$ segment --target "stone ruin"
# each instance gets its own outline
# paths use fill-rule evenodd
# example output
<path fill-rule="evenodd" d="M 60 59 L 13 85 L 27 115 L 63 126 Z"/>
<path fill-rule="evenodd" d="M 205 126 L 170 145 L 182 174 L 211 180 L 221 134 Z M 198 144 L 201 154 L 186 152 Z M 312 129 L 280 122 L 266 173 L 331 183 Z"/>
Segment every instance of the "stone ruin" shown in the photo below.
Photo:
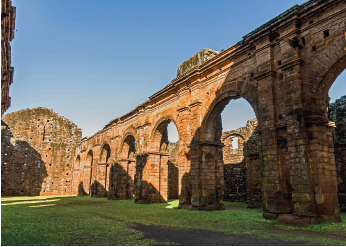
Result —
<path fill-rule="evenodd" d="M 191 57 L 187 60 L 182 63 L 177 70 L 177 76 L 179 76 L 192 69 L 197 67 L 202 64 L 219 54 L 219 52 L 211 49 L 204 49 L 202 50 Z"/>
<path fill-rule="evenodd" d="M 114 120 L 92 136 L 76 142 L 72 171 L 59 167 L 59 174 L 66 176 L 72 172 L 72 189 L 67 188 L 68 178 L 55 176 L 53 171 L 38 170 L 34 175 L 39 176 L 36 180 L 48 183 L 46 177 L 52 177 L 51 186 L 59 180 L 59 188 L 52 189 L 45 187 L 51 193 L 71 192 L 76 194 L 80 192 L 95 196 L 106 196 L 111 199 L 126 199 L 136 196 L 136 203 L 164 202 L 177 194 L 172 192 L 178 186 L 179 208 L 198 210 L 224 210 L 223 200 L 244 200 L 245 194 L 244 184 L 246 180 L 246 200 L 252 207 L 261 200 L 264 218 L 290 223 L 299 221 L 308 224 L 341 221 L 338 200 L 345 209 L 345 139 L 343 99 L 332 105 L 328 114 L 328 93 L 335 80 L 346 68 L 346 48 L 344 12 L 346 4 L 343 0 L 326 1 L 320 0 L 311 0 L 294 6 L 243 37 L 241 41 L 218 54 L 212 51 L 202 51 L 183 63 L 178 70 L 178 76 L 162 89 L 152 95 L 144 102 L 128 113 Z M 2 167 L 11 162 L 12 168 L 3 168 L 1 172 L 7 172 L 2 182 L 3 188 L 11 193 L 40 193 L 48 191 L 30 184 L 28 176 L 23 181 L 21 176 L 28 173 L 22 154 L 6 157 L 11 152 L 32 147 L 35 151 L 23 154 L 32 160 L 30 170 L 41 169 L 43 163 L 47 164 L 49 156 L 41 147 L 50 148 L 45 142 L 45 129 L 32 118 L 27 131 L 8 133 L 19 124 L 4 121 L 2 145 L 7 144 L 2 150 Z M 230 101 L 239 98 L 247 100 L 253 109 L 258 120 L 258 131 L 253 131 L 254 137 L 240 136 L 241 129 L 234 134 L 238 139 L 238 149 L 243 145 L 243 151 L 227 146 L 231 142 L 225 138 L 226 145 L 221 142 L 222 135 L 221 112 Z M 166 135 L 166 127 L 171 121 L 176 125 L 179 135 L 178 156 L 170 155 Z M 37 125 L 37 141 L 29 138 L 29 133 Z M 230 161 L 225 175 L 223 150 Z M 11 142 L 12 138 L 27 142 L 31 147 Z M 230 175 L 235 183 L 231 182 L 223 179 Z M 67 166 L 64 156 L 56 155 Z M 174 172 L 167 172 L 178 168 L 178 180 Z M 60 146 L 61 153 L 66 152 L 64 146 Z M 65 138 L 72 133 L 63 131 Z M 259 191 L 259 173 L 262 182 Z M 58 144 L 65 145 L 68 138 Z M 246 169 L 239 169 L 242 162 Z M 336 120 L 330 122 L 328 116 Z"/>
<path fill-rule="evenodd" d="M 1 195 L 8 195 L 12 196 L 19 195 L 31 196 L 38 195 L 49 195 L 72 194 L 77 193 L 73 188 L 72 179 L 73 161 L 75 153 L 76 147 L 81 141 L 82 131 L 73 123 L 49 109 L 44 107 L 39 107 L 32 109 L 23 110 L 7 114 L 2 118 L 1 125 Z"/>

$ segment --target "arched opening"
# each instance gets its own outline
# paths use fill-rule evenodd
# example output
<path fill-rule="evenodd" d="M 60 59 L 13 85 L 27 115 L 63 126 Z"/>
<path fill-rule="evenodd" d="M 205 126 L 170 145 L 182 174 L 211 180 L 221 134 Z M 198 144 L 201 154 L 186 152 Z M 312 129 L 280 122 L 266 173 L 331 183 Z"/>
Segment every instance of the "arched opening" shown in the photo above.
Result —
<path fill-rule="evenodd" d="M 192 195 L 199 193 L 204 196 L 196 197 L 192 196 L 192 205 L 198 205 L 205 210 L 223 209 L 223 200 L 233 201 L 250 202 L 260 200 L 260 163 L 258 145 L 258 131 L 256 115 L 257 109 L 253 108 L 256 103 L 253 99 L 251 106 L 248 101 L 235 94 L 225 93 L 214 100 L 210 107 L 208 112 L 202 123 L 199 139 L 198 151 L 199 163 L 192 166 L 199 167 L 197 175 L 191 174 L 191 181 L 199 179 L 199 183 L 198 187 L 192 184 Z M 232 147 L 232 142 L 234 143 L 236 138 L 238 148 Z M 259 173 L 259 177 L 255 174 L 250 173 Z"/>
<path fill-rule="evenodd" d="M 250 104 L 243 98 L 232 100 L 230 100 L 221 113 L 221 121 L 222 127 L 221 142 L 224 146 L 222 150 L 223 152 L 224 176 L 224 201 L 241 202 L 246 202 L 253 207 L 261 205 L 261 195 L 260 166 L 258 144 L 258 124 L 256 116 Z"/>
<path fill-rule="evenodd" d="M 83 185 L 85 193 L 91 195 L 92 191 L 91 193 L 92 174 L 93 162 L 93 153 L 90 149 L 87 155 L 85 164 L 84 168 Z"/>
<path fill-rule="evenodd" d="M 328 94 L 329 96 L 329 101 L 328 116 L 330 123 L 332 126 L 332 133 L 334 148 L 335 163 L 336 169 L 338 196 L 338 202 L 340 206 L 340 211 L 346 212 L 346 71 L 343 71 L 336 79 L 329 90 Z"/>
<path fill-rule="evenodd" d="M 154 128 L 151 137 L 151 151 L 149 154 L 149 159 L 151 170 L 143 179 L 147 181 L 149 193 L 149 202 L 164 202 L 170 199 L 179 199 L 179 154 L 178 156 L 179 148 L 179 137 L 177 128 L 174 122 L 169 118 L 162 118 Z M 153 178 L 158 177 L 158 180 Z"/>
<path fill-rule="evenodd" d="M 101 184 L 96 183 L 98 187 L 97 190 L 100 196 L 107 196 L 107 188 L 109 181 L 108 182 L 109 168 L 109 159 L 111 155 L 111 150 L 109 144 L 105 143 L 107 144 L 104 144 L 101 150 L 100 157 L 100 162 L 98 163 L 100 171 L 100 179 L 99 183 Z"/>
<path fill-rule="evenodd" d="M 136 164 L 137 144 L 135 139 L 133 135 L 127 135 L 122 145 L 119 162 L 117 169 L 118 177 L 118 187 L 117 185 L 118 193 L 118 197 L 121 199 L 132 199 L 134 194 L 134 180 L 136 169 Z"/>
<path fill-rule="evenodd" d="M 81 160 L 80 155 L 78 155 L 74 163 L 73 172 L 73 176 L 72 180 L 73 184 L 72 189 L 72 193 L 77 194 L 84 194 L 83 191 L 83 184 L 80 178 L 80 170 Z"/>
<path fill-rule="evenodd" d="M 179 136 L 177 128 L 173 122 L 171 122 L 166 126 L 167 132 L 168 143 L 165 151 L 169 154 L 167 163 L 168 169 L 168 199 L 178 199 L 179 197 L 179 166 L 178 168 L 179 161 L 179 157 L 178 153 L 179 149 Z"/>

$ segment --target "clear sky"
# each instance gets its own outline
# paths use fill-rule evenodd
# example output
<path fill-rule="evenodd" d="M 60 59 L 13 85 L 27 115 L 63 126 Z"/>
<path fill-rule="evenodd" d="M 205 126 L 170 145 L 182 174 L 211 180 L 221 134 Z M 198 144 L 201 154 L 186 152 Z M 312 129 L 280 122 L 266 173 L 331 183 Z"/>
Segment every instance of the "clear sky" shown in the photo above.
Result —
<path fill-rule="evenodd" d="M 12 104 L 7 113 L 23 109 L 42 106 L 50 108 L 78 125 L 83 131 L 83 136 L 89 136 L 101 129 L 111 120 L 123 115 L 148 99 L 150 95 L 161 89 L 175 78 L 177 69 L 181 63 L 203 48 L 218 50 L 225 49 L 241 40 L 243 36 L 294 5 L 303 3 L 305 0 L 286 1 L 282 0 L 250 0 L 234 1 L 228 0 L 200 1 L 166 1 L 68 0 L 12 0 L 13 5 L 17 7 L 16 28 L 15 38 L 12 43 L 12 65 L 15 69 L 14 82 L 10 88 Z M 225 131 L 245 126 L 247 120 L 256 117 L 246 100 L 237 100 L 229 104 L 222 114 Z M 346 76 L 342 74 L 331 90 L 332 101 L 346 93 Z M 177 138 L 169 136 L 173 142 Z"/>

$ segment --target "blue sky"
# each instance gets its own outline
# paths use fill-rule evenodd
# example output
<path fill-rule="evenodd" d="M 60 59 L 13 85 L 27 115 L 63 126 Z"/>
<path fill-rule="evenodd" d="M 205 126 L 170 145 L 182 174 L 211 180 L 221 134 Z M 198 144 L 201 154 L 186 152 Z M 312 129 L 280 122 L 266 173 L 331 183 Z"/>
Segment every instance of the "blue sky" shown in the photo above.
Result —
<path fill-rule="evenodd" d="M 12 64 L 15 68 L 14 81 L 10 89 L 12 104 L 7 113 L 23 109 L 41 106 L 50 108 L 69 119 L 83 129 L 83 136 L 89 136 L 101 129 L 111 120 L 127 113 L 175 78 L 178 65 L 205 47 L 219 51 L 228 47 L 241 40 L 244 35 L 296 4 L 301 4 L 306 0 L 285 1 L 281 0 L 205 1 L 166 1 L 66 0 L 12 0 L 13 5 L 17 7 L 16 28 L 15 38 L 12 43 Z M 227 106 L 222 115 L 224 130 L 231 130 L 245 125 L 247 120 L 255 117 L 252 108 L 243 100 L 236 100 Z M 346 93 L 346 75 L 341 75 L 331 90 L 332 101 Z M 170 135 L 173 142 L 177 138 Z"/>

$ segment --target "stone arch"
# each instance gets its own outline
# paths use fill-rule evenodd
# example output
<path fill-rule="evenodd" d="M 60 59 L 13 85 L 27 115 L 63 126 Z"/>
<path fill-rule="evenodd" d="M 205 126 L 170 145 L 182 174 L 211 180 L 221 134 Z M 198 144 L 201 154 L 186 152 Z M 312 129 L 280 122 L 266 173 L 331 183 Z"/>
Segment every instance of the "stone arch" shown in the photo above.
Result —
<path fill-rule="evenodd" d="M 255 87 L 252 84 L 246 83 L 241 84 L 241 83 L 234 82 L 234 85 L 227 83 L 222 86 L 217 92 L 217 96 L 214 100 L 210 105 L 201 125 L 200 137 L 200 141 L 217 142 L 221 139 L 222 130 L 221 121 L 221 113 L 229 102 L 233 99 L 244 98 L 252 107 L 258 120 L 259 117 L 259 108 L 258 110 L 259 101 L 258 94 Z M 234 89 L 235 86 L 238 89 Z"/>
<path fill-rule="evenodd" d="M 311 89 L 311 93 L 307 92 L 306 95 L 306 100 L 304 101 L 305 111 L 305 116 L 308 122 L 309 120 L 317 117 L 322 118 L 325 123 L 329 122 L 328 121 L 328 116 L 329 98 L 328 94 L 330 89 L 337 78 L 346 68 L 346 53 L 339 59 L 333 64 L 328 64 L 329 69 L 326 71 L 322 71 L 325 73 L 321 75 L 321 79 L 316 82 L 312 85 L 308 85 Z"/>
<path fill-rule="evenodd" d="M 132 199 L 134 192 L 134 179 L 136 171 L 136 154 L 137 148 L 135 134 L 133 131 L 128 130 L 124 136 L 119 150 L 119 154 L 117 162 L 115 165 L 115 171 L 117 178 L 117 197 L 120 199 Z M 132 128 L 134 127 L 129 127 Z"/>
<path fill-rule="evenodd" d="M 316 97 L 320 96 L 320 95 L 324 97 L 324 98 L 328 96 L 328 93 L 333 84 L 337 78 L 346 68 L 346 53 L 345 55 L 335 62 L 331 67 L 324 75 L 321 80 L 316 87 L 318 89 L 316 92 Z"/>
<path fill-rule="evenodd" d="M 100 159 L 100 163 L 108 163 L 111 155 L 111 149 L 109 143 L 105 141 L 101 146 Z"/>
<path fill-rule="evenodd" d="M 222 142 L 228 138 L 234 136 L 236 136 L 242 138 L 244 141 L 245 139 L 245 137 L 241 134 L 235 132 L 231 132 L 229 133 L 223 137 L 221 139 Z"/>
<path fill-rule="evenodd" d="M 120 151 L 119 155 L 120 159 L 125 159 L 134 158 L 137 150 L 136 140 L 135 136 L 133 132 L 127 132 L 125 135 L 121 145 Z"/>
<path fill-rule="evenodd" d="M 178 126 L 176 122 L 173 117 L 169 116 L 164 116 L 159 119 L 156 123 L 153 128 L 149 139 L 150 141 L 150 145 L 151 151 L 155 151 L 158 152 L 162 151 L 166 151 L 166 150 L 168 143 L 168 135 L 167 128 L 168 124 L 172 122 L 175 126 L 178 132 L 179 139 L 180 141 L 180 134 Z"/>
<path fill-rule="evenodd" d="M 167 115 L 160 118 L 156 123 L 151 133 L 150 141 L 150 145 L 152 153 L 150 155 L 151 159 L 151 166 L 153 166 L 156 172 L 154 172 L 156 177 L 158 174 L 159 180 L 157 184 L 153 183 L 153 185 L 157 191 L 156 198 L 160 201 L 166 201 L 169 199 L 178 199 L 179 195 L 179 155 L 177 157 L 173 157 L 175 153 L 170 153 L 169 149 L 173 147 L 171 145 L 169 148 L 168 134 L 167 127 L 169 123 L 173 122 L 178 132 L 179 140 L 181 140 L 178 126 L 172 115 Z M 178 150 L 174 150 L 179 154 L 179 147 L 177 147 Z"/>
<path fill-rule="evenodd" d="M 107 196 L 107 187 L 109 184 L 109 177 L 108 179 L 109 173 L 109 169 L 111 153 L 111 149 L 109 143 L 105 140 L 101 146 L 100 153 L 100 155 L 98 165 L 98 181 L 95 181 L 94 186 L 94 192 L 98 194 L 98 196 Z"/>
<path fill-rule="evenodd" d="M 307 84 L 305 89 L 306 94 L 313 98 L 317 98 L 323 95 L 328 94 L 329 89 L 337 77 L 345 69 L 346 59 L 346 41 L 345 37 L 338 37 L 326 47 L 326 49 L 318 55 L 311 57 L 311 63 L 307 65 L 307 67 L 304 72 L 304 78 Z"/>
<path fill-rule="evenodd" d="M 83 194 L 82 191 L 82 186 L 83 186 L 80 175 L 81 175 L 81 159 L 80 154 L 78 154 L 75 160 L 72 173 L 72 193 L 75 194 Z"/>
<path fill-rule="evenodd" d="M 81 161 L 80 155 L 78 154 L 75 161 L 74 165 L 74 169 L 80 169 Z"/>
<path fill-rule="evenodd" d="M 91 148 L 87 153 L 84 164 L 83 180 L 82 178 L 83 184 L 83 193 L 91 195 L 91 187 L 93 172 L 93 163 L 94 159 L 93 155 L 93 151 Z"/>
<path fill-rule="evenodd" d="M 216 96 L 209 106 L 203 118 L 199 132 L 195 134 L 193 142 L 199 143 L 194 149 L 198 159 L 193 161 L 194 165 L 192 164 L 197 169 L 193 172 L 200 175 L 196 176 L 191 174 L 191 181 L 197 180 L 199 183 L 198 187 L 192 185 L 192 194 L 199 194 L 204 196 L 192 196 L 191 201 L 193 205 L 204 205 L 199 209 L 205 208 L 205 210 L 213 210 L 224 209 L 223 201 L 224 193 L 224 173 L 223 150 L 223 144 L 221 143 L 222 131 L 221 113 L 229 102 L 233 99 L 243 98 L 249 103 L 254 111 L 258 120 L 259 117 L 259 98 L 256 86 L 246 82 L 233 81 L 231 82 L 225 82 L 216 92 Z M 231 133 L 235 135 L 240 133 Z"/>

